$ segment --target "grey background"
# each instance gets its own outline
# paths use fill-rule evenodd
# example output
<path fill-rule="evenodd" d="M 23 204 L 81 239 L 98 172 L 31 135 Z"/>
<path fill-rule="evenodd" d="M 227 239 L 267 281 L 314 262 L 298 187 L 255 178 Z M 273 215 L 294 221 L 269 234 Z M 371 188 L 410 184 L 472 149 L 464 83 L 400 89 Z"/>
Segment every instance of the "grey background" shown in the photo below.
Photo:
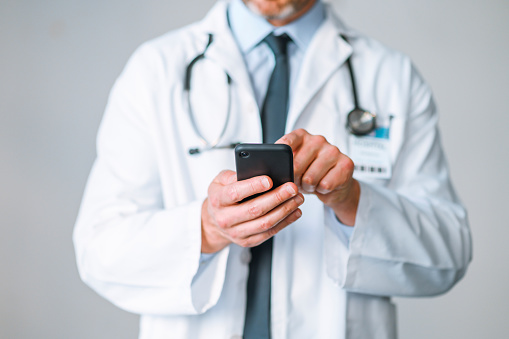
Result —
<path fill-rule="evenodd" d="M 137 318 L 110 305 L 80 282 L 75 265 L 71 234 L 86 179 L 95 155 L 95 136 L 109 90 L 131 53 L 141 42 L 201 18 L 213 4 L 214 0 L 190 0 L 183 2 L 164 0 L 81 1 L 63 0 L 0 0 L 0 338 L 137 338 Z M 440 125 L 455 185 L 469 211 L 474 239 L 474 260 L 466 277 L 447 295 L 429 299 L 398 299 L 400 338 L 503 338 L 509 333 L 508 252 L 505 246 L 509 232 L 505 226 L 508 157 L 507 144 L 509 72 L 509 2 L 505 0 L 385 0 L 334 0 L 334 5 L 347 23 L 410 55 L 433 88 L 441 111 Z"/>

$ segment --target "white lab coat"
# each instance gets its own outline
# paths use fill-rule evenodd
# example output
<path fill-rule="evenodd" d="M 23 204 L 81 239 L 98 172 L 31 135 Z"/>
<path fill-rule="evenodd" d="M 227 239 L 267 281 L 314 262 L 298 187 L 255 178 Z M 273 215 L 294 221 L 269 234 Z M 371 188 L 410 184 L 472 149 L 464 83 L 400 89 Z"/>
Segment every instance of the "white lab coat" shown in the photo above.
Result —
<path fill-rule="evenodd" d="M 201 207 L 211 180 L 223 169 L 235 169 L 232 149 L 215 150 L 191 156 L 187 150 L 201 144 L 191 124 L 183 88 L 184 71 L 188 63 L 205 48 L 209 33 L 214 34 L 214 41 L 208 49 L 205 62 L 195 72 L 197 86 L 207 87 L 194 101 L 210 108 L 196 113 L 202 132 L 212 139 L 219 134 L 225 121 L 225 110 L 214 109 L 224 104 L 225 91 L 222 68 L 231 76 L 232 113 L 223 142 L 262 142 L 259 112 L 241 55 L 227 25 L 225 3 L 218 2 L 203 21 L 165 35 L 140 47 L 134 54 L 113 88 L 98 136 L 97 157 L 88 182 L 74 235 L 79 271 L 83 280 L 101 295 L 122 309 L 142 315 L 140 338 L 235 338 L 242 334 L 250 251 L 233 244 L 217 253 L 210 261 L 200 264 L 201 229 L 200 224 Z M 344 60 L 354 51 L 353 63 L 361 106 L 382 116 L 393 115 L 390 133 L 390 156 L 393 169 L 391 179 L 371 179 L 355 174 L 361 185 L 361 196 L 354 232 L 349 242 L 329 213 L 313 195 L 307 195 L 302 218 L 278 234 L 274 242 L 272 282 L 272 338 L 396 338 L 395 310 L 389 296 L 430 296 L 446 292 L 462 277 L 471 258 L 471 243 L 466 214 L 451 186 L 437 128 L 437 116 L 430 91 L 407 57 L 345 27 L 329 10 L 326 21 L 316 34 L 308 49 L 290 104 L 286 131 L 303 128 L 314 134 L 320 134 L 348 155 L 349 143 L 345 123 L 346 115 L 353 107 L 351 86 Z M 349 44 L 338 37 L 341 32 L 349 36 Z"/>

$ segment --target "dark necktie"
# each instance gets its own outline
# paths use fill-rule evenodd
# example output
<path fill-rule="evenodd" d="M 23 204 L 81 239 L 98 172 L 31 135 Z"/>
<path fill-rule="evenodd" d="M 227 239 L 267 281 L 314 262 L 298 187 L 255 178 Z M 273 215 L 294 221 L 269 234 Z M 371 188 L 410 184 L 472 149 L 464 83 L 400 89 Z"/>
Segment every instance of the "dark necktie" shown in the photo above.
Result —
<path fill-rule="evenodd" d="M 270 309 L 271 275 L 272 247 L 273 242 L 271 238 L 260 245 L 251 249 L 251 261 L 249 265 L 249 275 L 247 289 L 247 299 L 246 314 L 243 339 L 270 339 Z M 273 143 L 284 135 L 288 108 L 289 78 L 289 69 L 287 53 L 287 43 L 291 40 L 287 35 L 275 36 L 271 33 L 263 40 L 275 54 L 275 67 L 271 76 L 261 114 L 261 118 L 264 143 Z"/>

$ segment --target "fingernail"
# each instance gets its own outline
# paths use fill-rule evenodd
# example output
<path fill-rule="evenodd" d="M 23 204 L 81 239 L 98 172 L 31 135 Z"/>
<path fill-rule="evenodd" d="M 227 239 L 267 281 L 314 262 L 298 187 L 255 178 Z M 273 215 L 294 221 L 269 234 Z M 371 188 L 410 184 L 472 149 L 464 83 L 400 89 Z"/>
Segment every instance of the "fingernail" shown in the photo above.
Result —
<path fill-rule="evenodd" d="M 295 200 L 299 206 L 300 205 L 304 202 L 304 200 L 302 196 L 297 196 L 295 199 Z"/>
<path fill-rule="evenodd" d="M 296 192 L 293 187 L 292 185 L 288 185 L 287 184 L 286 189 L 292 196 L 296 194 Z"/>
<path fill-rule="evenodd" d="M 306 184 L 302 184 L 302 186 L 303 190 L 309 193 L 313 193 L 315 190 L 315 186 Z"/>
<path fill-rule="evenodd" d="M 302 216 L 302 212 L 299 210 L 298 209 L 295 213 L 296 217 L 299 218 Z"/>
<path fill-rule="evenodd" d="M 265 176 L 262 180 L 262 184 L 264 188 L 270 188 L 270 183 L 269 181 Z"/>
<path fill-rule="evenodd" d="M 331 192 L 332 191 L 320 188 L 317 188 L 316 191 L 321 194 L 327 194 Z"/>

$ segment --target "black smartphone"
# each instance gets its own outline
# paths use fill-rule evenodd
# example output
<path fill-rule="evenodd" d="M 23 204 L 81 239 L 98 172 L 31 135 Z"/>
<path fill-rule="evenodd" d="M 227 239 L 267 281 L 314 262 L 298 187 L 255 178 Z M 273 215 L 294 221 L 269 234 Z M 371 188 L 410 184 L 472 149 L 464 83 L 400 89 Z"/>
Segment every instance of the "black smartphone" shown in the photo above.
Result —
<path fill-rule="evenodd" d="M 273 186 L 271 190 L 285 183 L 294 181 L 293 160 L 293 153 L 291 147 L 285 144 L 240 144 L 235 147 L 235 157 L 237 176 L 237 181 L 248 179 L 256 176 L 265 175 L 269 176 L 273 182 Z M 260 194 L 249 197 L 251 199 Z"/>

